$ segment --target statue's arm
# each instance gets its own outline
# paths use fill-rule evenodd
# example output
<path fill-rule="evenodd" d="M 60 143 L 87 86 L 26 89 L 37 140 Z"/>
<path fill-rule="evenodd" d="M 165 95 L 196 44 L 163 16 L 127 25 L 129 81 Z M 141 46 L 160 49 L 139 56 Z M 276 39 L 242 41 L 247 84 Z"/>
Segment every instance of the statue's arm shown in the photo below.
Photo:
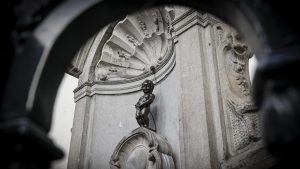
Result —
<path fill-rule="evenodd" d="M 142 100 L 142 96 L 135 105 L 135 108 L 140 110 L 141 108 L 142 110 L 142 102 L 143 104 Z"/>
<path fill-rule="evenodd" d="M 140 109 L 140 102 L 138 101 L 135 105 L 136 110 L 137 109 Z"/>
<path fill-rule="evenodd" d="M 141 102 L 138 102 L 139 104 L 139 108 L 142 108 L 146 106 L 146 105 L 150 105 L 154 100 L 155 99 L 155 95 L 153 94 L 151 94 L 149 99 L 144 101 L 145 102 L 140 103 Z"/>

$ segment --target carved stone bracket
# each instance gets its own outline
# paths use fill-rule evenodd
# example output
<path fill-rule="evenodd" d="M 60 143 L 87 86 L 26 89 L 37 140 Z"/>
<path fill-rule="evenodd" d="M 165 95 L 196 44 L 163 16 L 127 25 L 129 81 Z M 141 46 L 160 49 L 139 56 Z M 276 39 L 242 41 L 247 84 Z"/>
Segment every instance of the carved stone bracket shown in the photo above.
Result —
<path fill-rule="evenodd" d="M 158 134 L 148 129 L 143 127 L 139 127 L 133 131 L 127 136 L 122 139 L 116 147 L 110 161 L 110 168 L 113 169 L 133 169 L 131 168 L 138 169 L 175 169 L 174 160 L 172 151 L 171 147 L 165 138 Z"/>
<path fill-rule="evenodd" d="M 221 61 L 221 65 L 220 69 L 224 70 L 221 75 L 223 82 L 221 87 L 223 91 L 225 122 L 229 150 L 229 154 L 233 156 L 240 152 L 246 151 L 248 146 L 252 143 L 256 142 L 261 139 L 260 125 L 256 107 L 253 102 L 251 96 L 251 85 L 249 75 L 249 69 L 248 64 L 249 60 L 253 55 L 250 51 L 249 47 L 244 43 L 242 41 L 238 33 L 232 28 L 224 24 L 215 25 L 215 29 L 217 40 L 217 47 Z"/>

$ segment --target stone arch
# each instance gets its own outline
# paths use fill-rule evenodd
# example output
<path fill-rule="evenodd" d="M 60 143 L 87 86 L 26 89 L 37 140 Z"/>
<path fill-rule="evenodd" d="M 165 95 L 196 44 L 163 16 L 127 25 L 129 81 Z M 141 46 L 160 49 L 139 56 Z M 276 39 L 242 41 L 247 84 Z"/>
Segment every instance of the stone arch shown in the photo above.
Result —
<path fill-rule="evenodd" d="M 95 67 L 97 63 L 101 56 L 100 52 L 102 51 L 102 48 L 105 43 L 109 38 L 110 37 L 116 23 L 111 23 L 100 31 L 98 32 L 89 39 L 85 45 L 81 47 L 74 58 L 71 63 L 71 67 L 68 68 L 68 73 L 73 76 L 79 79 L 79 85 L 83 84 L 85 82 L 92 82 L 94 78 L 94 73 Z M 78 73 L 74 72 L 73 74 L 73 70 L 77 70 Z M 84 59 L 79 59 L 82 58 Z"/>

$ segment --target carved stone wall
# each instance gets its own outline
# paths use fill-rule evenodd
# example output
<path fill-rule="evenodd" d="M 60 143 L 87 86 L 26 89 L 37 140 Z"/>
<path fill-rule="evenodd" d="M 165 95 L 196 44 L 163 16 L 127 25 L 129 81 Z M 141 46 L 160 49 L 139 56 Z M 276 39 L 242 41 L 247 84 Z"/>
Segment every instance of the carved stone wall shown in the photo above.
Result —
<path fill-rule="evenodd" d="M 156 98 L 151 109 L 154 113 L 150 123 L 156 127 L 158 133 L 165 136 L 173 149 L 172 155 L 162 147 L 158 146 L 156 150 L 160 153 L 161 160 L 173 158 L 175 169 L 186 169 L 203 168 L 207 169 L 252 168 L 268 168 L 272 162 L 264 150 L 261 138 L 259 115 L 251 99 L 251 85 L 249 77 L 248 62 L 252 55 L 250 48 L 233 28 L 208 13 L 175 6 L 176 7 L 163 7 L 139 12 L 107 26 L 96 35 L 79 51 L 70 68 L 69 73 L 79 78 L 78 88 L 74 90 L 76 105 L 75 116 L 70 153 L 69 168 L 77 167 L 85 169 L 108 168 L 122 168 L 126 162 L 122 158 L 126 156 L 132 164 L 136 161 L 136 155 L 140 153 L 145 165 L 150 164 L 148 159 L 149 151 L 153 146 L 148 143 L 151 132 L 147 134 L 141 129 L 137 130 L 117 144 L 121 139 L 138 126 L 134 118 L 134 107 L 142 81 L 149 79 L 155 83 L 154 93 Z M 113 152 L 116 146 L 117 148 L 109 163 L 110 156 Z M 135 149 L 137 144 L 139 148 Z"/>
<path fill-rule="evenodd" d="M 177 63 L 181 66 L 180 75 L 182 93 L 181 95 L 182 127 L 184 140 L 181 141 L 184 148 L 183 164 L 181 168 L 267 168 L 271 165 L 272 161 L 264 149 L 261 137 L 261 129 L 258 112 L 251 98 L 251 85 L 249 75 L 249 60 L 253 55 L 249 47 L 238 34 L 236 30 L 212 15 L 206 13 L 183 8 L 174 12 L 178 14 L 173 22 L 176 45 L 176 49 L 177 57 L 181 59 Z M 203 159 L 207 162 L 201 161 L 198 160 Z M 194 73 L 200 70 L 200 73 Z"/>
<path fill-rule="evenodd" d="M 238 33 L 232 28 L 224 24 L 219 24 L 214 27 L 218 38 L 217 41 L 217 52 L 220 60 L 220 79 L 224 82 L 220 89 L 225 92 L 223 92 L 225 122 L 228 127 L 227 135 L 229 143 L 229 151 L 230 155 L 235 155 L 239 151 L 241 151 L 251 144 L 260 140 L 261 135 L 258 117 L 258 112 L 251 99 L 251 87 L 249 75 L 249 60 L 253 55 L 248 47 L 241 39 Z"/>
<path fill-rule="evenodd" d="M 155 119 L 157 131 L 168 139 L 171 146 L 174 147 L 174 165 L 180 163 L 179 156 L 180 152 L 179 145 L 178 108 L 176 107 L 178 98 L 176 83 L 176 56 L 174 50 L 175 46 L 172 31 L 173 8 L 169 7 L 164 7 L 147 11 L 142 11 L 136 15 L 131 15 L 117 22 L 110 24 L 94 36 L 91 44 L 86 44 L 78 53 L 74 59 L 69 73 L 79 78 L 78 87 L 74 90 L 76 106 L 74 120 L 71 145 L 68 168 L 87 168 L 91 169 L 102 168 L 109 168 L 110 164 L 109 161 L 110 157 L 118 143 L 121 139 L 138 126 L 135 119 L 135 110 L 134 105 L 140 94 L 139 92 L 142 82 L 146 79 L 152 80 L 156 86 L 153 92 L 157 97 L 152 106 L 151 111 L 156 112 L 150 119 L 150 126 Z M 165 159 L 170 157 L 165 154 L 159 154 Z M 74 74 L 72 70 L 81 70 Z M 170 98 L 171 94 L 175 97 Z"/>
<path fill-rule="evenodd" d="M 97 64 L 95 75 L 96 81 L 105 82 L 110 82 L 123 83 L 133 81 L 150 72 L 150 68 L 158 70 L 169 60 L 172 55 L 173 49 L 173 42 L 170 29 L 171 18 L 170 18 L 168 13 L 163 9 L 150 9 L 152 10 L 143 11 L 135 15 L 128 16 L 116 25 L 110 38 L 103 47 L 100 60 Z"/>
<path fill-rule="evenodd" d="M 87 95 L 102 94 L 116 94 L 133 92 L 138 90 L 142 81 L 146 78 L 150 79 L 156 83 L 165 78 L 171 71 L 175 64 L 174 42 L 173 40 L 172 31 L 173 9 L 165 7 L 166 8 L 159 8 L 142 11 L 137 14 L 128 16 L 118 22 L 114 23 L 109 26 L 112 29 L 106 31 L 103 38 L 96 39 L 102 33 L 101 31 L 87 42 L 79 51 L 77 55 L 73 60 L 68 71 L 72 75 L 79 78 L 79 86 L 75 90 L 77 94 L 76 99 Z M 88 80 L 86 77 L 87 75 L 81 76 L 86 58 L 92 53 L 94 58 L 91 64 L 88 73 Z"/>
<path fill-rule="evenodd" d="M 254 168 L 265 168 L 271 164 L 271 158 L 265 151 L 263 147 L 261 128 L 260 116 L 256 107 L 251 97 L 251 84 L 249 76 L 249 59 L 254 55 L 251 52 L 250 48 L 242 39 L 235 29 L 223 23 L 214 24 L 214 33 L 216 36 L 216 53 L 218 61 L 218 71 L 220 83 L 220 88 L 222 95 L 222 107 L 224 111 L 222 114 L 224 120 L 225 130 L 222 131 L 226 134 L 226 155 L 222 162 L 223 168 Z"/>

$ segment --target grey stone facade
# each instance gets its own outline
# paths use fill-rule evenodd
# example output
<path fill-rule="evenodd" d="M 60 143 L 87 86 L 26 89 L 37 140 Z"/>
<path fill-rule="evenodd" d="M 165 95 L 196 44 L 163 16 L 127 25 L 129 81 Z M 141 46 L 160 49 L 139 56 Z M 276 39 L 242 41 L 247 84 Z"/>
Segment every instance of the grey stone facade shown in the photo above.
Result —
<path fill-rule="evenodd" d="M 264 152 L 260 129 L 259 115 L 251 99 L 251 86 L 249 78 L 248 61 L 252 54 L 248 46 L 244 43 L 235 30 L 210 14 L 179 7 L 163 7 L 158 9 L 152 9 L 128 16 L 119 22 L 107 26 L 87 42 L 80 50 L 71 65 L 68 73 L 79 79 L 78 87 L 74 90 L 76 105 L 68 165 L 69 169 L 87 169 L 110 168 L 110 159 L 118 143 L 138 126 L 134 117 L 135 113 L 134 104 L 141 95 L 140 86 L 145 79 L 151 79 L 155 84 L 154 94 L 156 98 L 151 109 L 154 117 L 150 125 L 156 128 L 157 133 L 165 137 L 172 148 L 176 169 L 192 169 L 201 168 L 206 169 L 229 168 L 268 168 L 272 162 L 268 155 Z"/>

